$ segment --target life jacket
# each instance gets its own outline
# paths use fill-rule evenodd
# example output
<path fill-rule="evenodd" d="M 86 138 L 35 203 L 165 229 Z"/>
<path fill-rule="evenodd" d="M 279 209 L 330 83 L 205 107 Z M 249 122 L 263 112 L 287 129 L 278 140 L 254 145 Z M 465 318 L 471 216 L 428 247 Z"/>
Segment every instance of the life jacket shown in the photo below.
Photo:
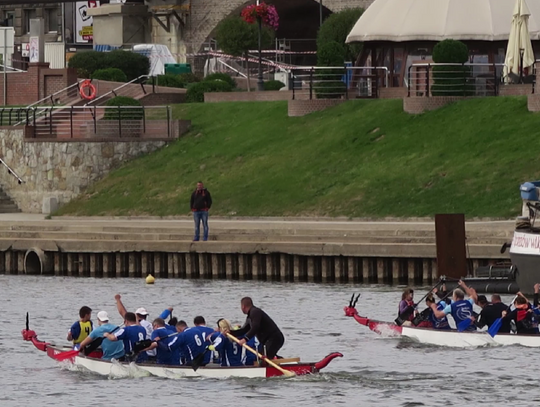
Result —
<path fill-rule="evenodd" d="M 407 306 L 403 312 L 404 314 L 409 308 L 413 308 L 414 310 L 415 303 L 414 305 L 414 301 L 408 300 L 401 300 L 399 305 L 398 308 L 398 317 L 402 316 L 401 315 L 401 310 L 400 312 L 401 306 L 401 305 L 404 301 L 407 305 Z M 407 319 L 408 321 L 412 321 L 415 317 L 414 313 L 415 312 L 411 311 Z"/>
<path fill-rule="evenodd" d="M 460 300 L 452 303 L 451 306 L 451 314 L 455 321 L 456 326 L 467 319 L 469 319 L 473 314 L 473 306 L 469 301 L 465 300 Z M 472 323 L 466 330 L 476 330 L 476 326 Z"/>
<path fill-rule="evenodd" d="M 446 316 L 442 318 L 436 318 L 433 312 L 434 311 L 431 311 L 429 316 L 429 320 L 431 323 L 433 328 L 436 329 L 444 330 L 446 329 L 450 329 L 450 326 L 446 317 Z M 437 310 L 442 311 L 446 307 L 446 303 L 442 301 L 437 304 Z"/>
<path fill-rule="evenodd" d="M 538 331 L 538 324 L 533 317 L 533 313 L 531 307 L 529 303 L 526 304 L 522 304 L 516 305 L 517 315 L 516 320 L 516 324 L 518 333 L 525 331 Z"/>
<path fill-rule="evenodd" d="M 92 325 L 91 321 L 89 321 L 85 322 L 79 321 L 80 327 L 80 334 L 77 339 L 73 340 L 73 344 L 78 344 L 82 342 L 83 340 L 89 336 L 92 331 Z"/>

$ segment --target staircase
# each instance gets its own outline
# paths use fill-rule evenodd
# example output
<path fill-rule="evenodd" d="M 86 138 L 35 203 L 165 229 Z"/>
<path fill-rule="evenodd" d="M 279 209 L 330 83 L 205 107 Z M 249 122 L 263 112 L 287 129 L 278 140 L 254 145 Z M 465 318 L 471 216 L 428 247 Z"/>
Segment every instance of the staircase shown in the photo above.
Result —
<path fill-rule="evenodd" d="M 21 211 L 11 198 L 0 188 L 0 213 L 16 213 L 21 212 Z"/>

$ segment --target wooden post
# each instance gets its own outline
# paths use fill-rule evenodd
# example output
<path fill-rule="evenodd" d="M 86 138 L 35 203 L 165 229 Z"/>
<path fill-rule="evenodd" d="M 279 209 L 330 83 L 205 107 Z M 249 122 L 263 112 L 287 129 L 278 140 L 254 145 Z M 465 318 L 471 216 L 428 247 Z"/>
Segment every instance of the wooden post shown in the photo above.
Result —
<path fill-rule="evenodd" d="M 245 280 L 246 278 L 246 268 L 245 255 L 243 254 L 239 254 L 238 257 L 238 264 L 239 280 Z"/>
<path fill-rule="evenodd" d="M 395 284 L 393 285 L 399 284 L 399 279 L 400 263 L 398 259 L 394 258 L 393 260 L 392 258 L 392 284 Z"/>
<path fill-rule="evenodd" d="M 441 275 L 454 278 L 459 279 L 467 275 L 467 261 L 465 241 L 466 237 L 465 230 L 465 218 L 464 214 L 435 214 L 435 221 L 438 271 Z M 432 276 L 435 278 L 439 276 Z"/>
<path fill-rule="evenodd" d="M 233 262 L 232 255 L 230 254 L 226 254 L 226 279 L 228 280 L 232 280 L 233 278 Z"/>
<path fill-rule="evenodd" d="M 145 252 L 144 251 L 141 255 L 141 269 L 142 277 L 145 278 L 149 273 L 150 275 L 149 258 L 149 254 Z"/>
<path fill-rule="evenodd" d="M 212 271 L 212 278 L 214 279 L 218 279 L 219 277 L 219 259 L 217 254 L 213 254 L 211 255 Z"/>
<path fill-rule="evenodd" d="M 154 277 L 156 277 L 157 278 L 162 277 L 162 254 L 158 252 L 159 253 L 154 253 Z"/>
<path fill-rule="evenodd" d="M 131 252 L 128 256 L 128 277 L 132 278 L 136 277 L 136 273 L 135 270 L 136 266 L 135 253 Z"/>
<path fill-rule="evenodd" d="M 280 274 L 279 273 L 279 278 L 281 282 L 285 282 L 288 281 L 288 276 L 289 271 L 287 254 L 281 253 L 280 256 L 280 266 L 279 270 Z"/>
<path fill-rule="evenodd" d="M 96 268 L 97 264 L 96 260 L 97 254 L 91 253 L 90 256 L 90 262 L 89 266 L 90 270 L 90 277 L 96 277 Z"/>
<path fill-rule="evenodd" d="M 55 252 L 54 255 L 54 274 L 55 276 L 59 276 L 63 275 L 62 253 L 60 252 Z"/>
<path fill-rule="evenodd" d="M 294 282 L 298 282 L 301 281 L 300 274 L 300 258 L 298 255 L 294 255 L 293 260 L 293 268 Z"/>
<path fill-rule="evenodd" d="M 112 277 L 112 261 L 111 254 L 109 253 L 103 253 L 103 273 L 104 277 Z M 69 256 L 68 258 L 68 264 L 69 262 Z"/>
<path fill-rule="evenodd" d="M 363 284 L 372 283 L 372 281 L 370 281 L 369 270 L 370 269 L 369 264 L 369 259 L 367 258 L 363 258 L 362 262 L 363 266 L 362 265 L 363 279 Z"/>
<path fill-rule="evenodd" d="M 347 275 L 348 283 L 355 283 L 359 281 L 357 271 L 357 259 L 354 257 L 350 256 L 347 260 Z"/>
<path fill-rule="evenodd" d="M 260 280 L 260 274 L 261 272 L 260 267 L 260 263 L 259 254 L 255 252 L 252 256 L 252 278 L 255 280 Z"/>
<path fill-rule="evenodd" d="M 422 284 L 426 284 L 431 283 L 431 278 L 429 270 L 429 260 L 427 259 L 423 259 L 423 266 L 422 273 L 423 271 L 422 278 Z"/>

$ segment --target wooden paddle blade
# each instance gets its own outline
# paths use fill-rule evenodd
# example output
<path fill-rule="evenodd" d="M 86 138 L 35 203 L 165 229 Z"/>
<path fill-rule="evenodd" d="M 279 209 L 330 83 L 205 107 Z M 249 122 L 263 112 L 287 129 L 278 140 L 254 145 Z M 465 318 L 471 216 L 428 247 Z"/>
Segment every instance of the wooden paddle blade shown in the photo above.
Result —
<path fill-rule="evenodd" d="M 502 325 L 502 318 L 499 318 L 489 327 L 488 332 L 491 337 L 494 337 L 499 331 Z"/>
<path fill-rule="evenodd" d="M 69 359 L 71 359 L 78 355 L 81 352 L 78 350 L 72 350 L 74 351 L 70 351 L 64 352 L 54 355 L 54 359 L 58 361 L 63 361 Z"/>

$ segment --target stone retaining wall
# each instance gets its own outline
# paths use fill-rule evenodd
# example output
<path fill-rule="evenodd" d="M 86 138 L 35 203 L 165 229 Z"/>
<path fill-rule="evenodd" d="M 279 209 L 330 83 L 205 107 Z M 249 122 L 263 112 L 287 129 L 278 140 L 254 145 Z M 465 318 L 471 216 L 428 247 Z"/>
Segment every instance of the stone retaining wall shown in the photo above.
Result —
<path fill-rule="evenodd" d="M 0 169 L 0 183 L 5 192 L 11 197 L 23 212 L 41 213 L 43 198 L 55 196 L 60 204 L 64 204 L 78 195 L 92 183 L 106 175 L 109 171 L 138 156 L 152 152 L 165 145 L 169 140 L 160 139 L 148 140 L 144 139 L 132 140 L 83 141 L 74 139 L 67 141 L 63 141 L 32 139 L 25 139 L 24 130 L 4 127 L 0 129 L 0 157 L 26 182 L 19 186 L 15 177 L 9 175 L 7 169 Z"/>

